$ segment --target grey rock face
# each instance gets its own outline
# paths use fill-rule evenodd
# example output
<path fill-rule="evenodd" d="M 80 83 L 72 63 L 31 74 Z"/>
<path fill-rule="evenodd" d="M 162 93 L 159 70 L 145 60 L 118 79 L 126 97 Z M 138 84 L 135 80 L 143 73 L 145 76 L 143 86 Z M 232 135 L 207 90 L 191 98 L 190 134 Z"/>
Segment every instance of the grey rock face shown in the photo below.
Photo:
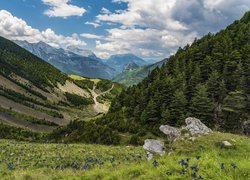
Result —
<path fill-rule="evenodd" d="M 160 129 L 160 131 L 167 135 L 169 140 L 172 141 L 177 138 L 177 137 L 181 135 L 181 133 L 179 129 L 177 128 L 172 127 L 167 125 L 161 125 L 159 129 Z"/>
<path fill-rule="evenodd" d="M 162 156 L 163 154 L 164 156 L 165 150 L 164 152 L 165 147 L 164 146 L 164 142 L 157 140 L 150 139 L 146 139 L 144 142 L 143 148 L 148 151 L 152 153 L 157 153 Z"/>
<path fill-rule="evenodd" d="M 187 124 L 186 128 L 192 135 L 203 134 L 207 134 L 212 132 L 213 131 L 209 128 L 198 119 L 196 118 L 188 117 L 190 118 L 185 119 L 185 123 Z"/>

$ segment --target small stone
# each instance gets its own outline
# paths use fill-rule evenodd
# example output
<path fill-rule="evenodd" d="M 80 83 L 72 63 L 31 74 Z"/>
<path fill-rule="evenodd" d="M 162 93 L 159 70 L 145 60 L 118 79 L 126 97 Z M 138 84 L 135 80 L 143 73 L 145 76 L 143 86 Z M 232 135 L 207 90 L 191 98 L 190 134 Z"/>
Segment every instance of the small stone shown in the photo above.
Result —
<path fill-rule="evenodd" d="M 223 141 L 222 143 L 225 147 L 229 147 L 233 146 L 230 142 L 226 141 Z"/>
<path fill-rule="evenodd" d="M 153 154 L 149 152 L 147 152 L 146 157 L 149 162 L 151 159 L 153 159 Z"/>

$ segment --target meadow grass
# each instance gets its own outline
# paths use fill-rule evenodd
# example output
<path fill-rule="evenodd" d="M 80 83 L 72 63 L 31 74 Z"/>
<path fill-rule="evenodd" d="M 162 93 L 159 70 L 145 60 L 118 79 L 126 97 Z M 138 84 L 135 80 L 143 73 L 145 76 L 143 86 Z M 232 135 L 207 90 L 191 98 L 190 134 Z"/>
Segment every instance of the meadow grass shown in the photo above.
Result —
<path fill-rule="evenodd" d="M 89 79 L 91 78 L 86 78 L 82 76 L 74 75 L 69 75 L 70 78 L 74 80 L 86 80 L 86 79 L 91 81 L 95 83 L 96 84 L 100 81 L 102 80 L 95 78 L 97 79 L 91 79 L 93 78 Z"/>
<path fill-rule="evenodd" d="M 167 145 L 166 154 L 161 157 L 157 155 L 149 162 L 145 157 L 146 151 L 139 147 L 111 146 L 76 144 L 44 144 L 19 142 L 6 140 L 0 140 L 0 179 L 194 179 L 194 172 L 196 179 L 203 179 L 234 180 L 239 179 L 246 180 L 250 179 L 250 141 L 248 137 L 221 133 L 213 133 L 209 135 L 198 137 L 193 141 L 187 138 L 181 138 L 177 140 L 172 144 Z M 226 140 L 234 145 L 231 147 L 225 147 L 221 146 L 221 142 Z"/>

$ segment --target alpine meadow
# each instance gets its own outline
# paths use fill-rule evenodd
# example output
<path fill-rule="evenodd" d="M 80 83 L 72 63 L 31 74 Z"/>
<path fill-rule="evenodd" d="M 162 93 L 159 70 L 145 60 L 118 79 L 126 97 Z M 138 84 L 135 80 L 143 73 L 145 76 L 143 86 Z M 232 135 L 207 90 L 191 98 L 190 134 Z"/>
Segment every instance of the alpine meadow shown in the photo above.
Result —
<path fill-rule="evenodd" d="M 89 0 L 63 0 L 11 1 L 3 0 L 0 5 L 0 179 L 35 180 L 74 179 L 160 179 L 179 180 L 183 179 L 198 180 L 250 180 L 250 175 L 250 1 L 242 0 L 235 1 L 223 0 L 109 0 L 105 1 Z"/>

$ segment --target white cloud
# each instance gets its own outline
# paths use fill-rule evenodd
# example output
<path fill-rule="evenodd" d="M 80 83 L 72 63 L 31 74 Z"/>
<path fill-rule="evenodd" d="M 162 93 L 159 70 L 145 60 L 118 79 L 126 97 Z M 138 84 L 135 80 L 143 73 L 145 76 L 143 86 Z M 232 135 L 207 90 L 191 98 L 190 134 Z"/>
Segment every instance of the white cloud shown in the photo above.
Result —
<path fill-rule="evenodd" d="M 50 17 L 61 17 L 66 18 L 70 16 L 82 16 L 86 11 L 83 7 L 79 7 L 71 4 L 69 4 L 70 0 L 42 0 L 42 2 L 50 7 L 49 9 L 44 12 L 44 14 Z"/>
<path fill-rule="evenodd" d="M 102 8 L 100 13 L 103 14 L 113 14 L 110 12 L 111 11 L 107 9 L 103 7 L 104 8 Z"/>
<path fill-rule="evenodd" d="M 250 0 L 165 0 L 111 0 L 115 3 L 127 3 L 127 9 L 123 10 L 116 10 L 115 13 L 104 14 L 100 14 L 95 18 L 102 23 L 113 23 L 120 24 L 120 28 L 108 29 L 108 35 L 103 42 L 97 41 L 96 46 L 97 50 L 104 52 L 105 51 L 109 52 L 110 54 L 118 52 L 137 52 L 137 54 L 146 57 L 165 57 L 174 52 L 177 48 L 193 41 L 195 37 L 200 37 L 209 32 L 215 32 L 225 27 L 243 15 L 245 11 L 250 9 Z"/>
<path fill-rule="evenodd" d="M 85 22 L 86 25 L 90 25 L 96 28 L 100 26 L 100 24 L 96 22 L 90 22 L 89 21 Z"/>
<path fill-rule="evenodd" d="M 96 49 L 101 52 L 109 52 L 110 54 L 121 53 L 126 53 L 131 52 L 135 54 L 140 55 L 144 57 L 155 57 L 162 58 L 166 53 L 170 53 L 170 49 L 185 45 L 194 39 L 197 35 L 195 32 L 191 33 L 184 34 L 176 32 L 171 32 L 164 30 L 163 31 L 155 29 L 138 29 L 134 28 L 128 29 L 122 29 L 117 28 L 113 29 L 108 29 L 108 36 L 103 38 L 104 42 L 100 41 L 96 41 Z"/>
<path fill-rule="evenodd" d="M 104 59 L 108 59 L 110 56 L 111 55 L 107 52 L 97 52 L 99 51 L 95 52 L 95 54 L 99 57 Z"/>
<path fill-rule="evenodd" d="M 43 31 L 39 31 L 38 29 L 33 28 L 26 23 L 25 21 L 14 16 L 9 12 L 5 10 L 0 10 L 0 35 L 11 40 L 25 40 L 32 43 L 42 41 L 51 45 L 55 47 L 62 47 L 73 46 L 82 47 L 86 45 L 86 43 L 79 38 L 77 34 L 73 34 L 72 36 L 66 36 L 56 34 L 53 30 L 49 28 Z"/>
<path fill-rule="evenodd" d="M 103 36 L 101 36 L 93 34 L 86 33 L 82 33 L 81 35 L 80 33 L 80 36 L 85 38 L 92 39 L 103 39 Z"/>

